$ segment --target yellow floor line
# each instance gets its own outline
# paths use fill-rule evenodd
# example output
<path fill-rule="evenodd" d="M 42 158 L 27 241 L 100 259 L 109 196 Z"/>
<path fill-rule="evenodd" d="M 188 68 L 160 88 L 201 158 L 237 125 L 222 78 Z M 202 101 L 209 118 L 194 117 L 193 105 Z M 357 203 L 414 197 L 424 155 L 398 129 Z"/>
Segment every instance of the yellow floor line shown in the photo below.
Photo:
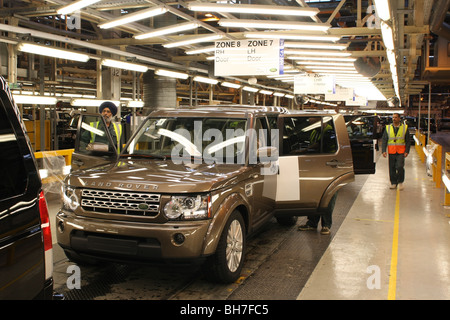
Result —
<path fill-rule="evenodd" d="M 400 196 L 400 192 L 401 191 L 397 190 L 396 199 L 395 211 L 394 226 L 393 235 L 392 250 L 391 263 L 390 272 L 389 285 L 388 296 L 388 300 L 396 300 L 396 290 L 397 274 L 398 252 L 398 248 L 399 226 Z"/>

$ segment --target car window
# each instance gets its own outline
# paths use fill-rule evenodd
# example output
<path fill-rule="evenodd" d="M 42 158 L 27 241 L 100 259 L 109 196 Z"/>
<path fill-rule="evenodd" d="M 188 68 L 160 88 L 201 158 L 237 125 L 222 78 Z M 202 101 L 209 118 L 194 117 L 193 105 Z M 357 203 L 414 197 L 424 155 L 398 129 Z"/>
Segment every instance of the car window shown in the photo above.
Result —
<path fill-rule="evenodd" d="M 103 121 L 101 121 L 101 116 L 83 115 L 80 132 L 80 142 L 77 151 L 77 153 L 90 155 L 96 152 L 114 152 L 117 148 L 117 141 L 116 132 L 112 123 L 110 126 L 109 133 L 111 136 L 113 145 L 111 144 L 106 131 L 108 130 L 105 126 Z"/>
<path fill-rule="evenodd" d="M 13 127 L 8 118 L 3 104 L 0 104 L 0 150 L 2 150 L 2 155 L 0 158 L 0 201 L 4 199 L 23 194 L 27 185 L 27 174 L 18 142 L 18 138 L 14 131 Z"/>
<path fill-rule="evenodd" d="M 374 129 L 374 125 L 373 118 L 369 117 L 357 117 L 345 122 L 346 123 L 347 129 L 349 136 L 350 139 L 367 138 L 373 138 L 375 130 Z"/>
<path fill-rule="evenodd" d="M 284 118 L 283 151 L 282 155 L 318 154 L 323 153 L 335 153 L 337 150 L 337 142 L 333 119 L 331 116 L 322 117 L 318 116 L 312 116 L 308 117 L 290 117 Z"/>

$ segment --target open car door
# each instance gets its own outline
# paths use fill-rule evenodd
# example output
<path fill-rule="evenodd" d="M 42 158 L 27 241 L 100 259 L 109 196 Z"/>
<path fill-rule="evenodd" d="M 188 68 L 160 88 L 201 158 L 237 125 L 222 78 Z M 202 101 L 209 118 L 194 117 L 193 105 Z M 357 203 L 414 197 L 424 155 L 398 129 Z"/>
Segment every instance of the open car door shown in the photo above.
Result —
<path fill-rule="evenodd" d="M 113 162 L 117 159 L 118 154 L 117 149 L 117 142 L 113 142 L 117 139 L 113 139 L 104 119 L 100 114 L 92 114 L 84 113 L 79 115 L 76 138 L 74 152 L 72 156 L 72 170 L 85 169 Z"/>
<path fill-rule="evenodd" d="M 352 150 L 354 170 L 355 174 L 374 174 L 376 169 L 376 153 L 378 149 L 378 138 L 380 138 L 382 133 L 378 116 L 344 116 Z"/>
<path fill-rule="evenodd" d="M 283 114 L 279 116 L 278 126 L 280 130 L 280 142 L 279 171 L 277 177 L 276 204 L 276 216 L 302 215 L 317 212 L 326 207 L 337 190 L 346 183 L 353 181 L 354 177 L 351 154 L 349 148 L 342 147 L 348 145 L 348 139 L 342 115 L 320 115 L 302 113 L 304 114 Z"/>

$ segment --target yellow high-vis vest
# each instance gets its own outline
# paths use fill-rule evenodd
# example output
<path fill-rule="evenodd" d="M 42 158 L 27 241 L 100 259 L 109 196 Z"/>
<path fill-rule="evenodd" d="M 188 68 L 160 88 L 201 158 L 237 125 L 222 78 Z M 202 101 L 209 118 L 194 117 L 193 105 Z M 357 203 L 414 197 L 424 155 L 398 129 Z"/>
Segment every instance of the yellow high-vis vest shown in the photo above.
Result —
<path fill-rule="evenodd" d="M 398 130 L 397 134 L 395 134 L 393 125 L 390 125 L 386 126 L 386 130 L 388 135 L 388 153 L 390 154 L 394 154 L 398 153 L 400 154 L 405 153 L 406 148 L 405 141 L 405 135 L 408 134 L 407 125 L 405 124 L 401 124 Z"/>
<path fill-rule="evenodd" d="M 120 140 L 122 132 L 122 125 L 114 122 L 111 122 L 112 125 L 116 134 L 117 146 L 117 153 L 120 153 Z M 99 122 L 94 123 L 90 123 L 90 126 L 93 127 L 98 128 L 99 124 Z M 94 142 L 94 132 L 91 132 L 91 142 Z"/>

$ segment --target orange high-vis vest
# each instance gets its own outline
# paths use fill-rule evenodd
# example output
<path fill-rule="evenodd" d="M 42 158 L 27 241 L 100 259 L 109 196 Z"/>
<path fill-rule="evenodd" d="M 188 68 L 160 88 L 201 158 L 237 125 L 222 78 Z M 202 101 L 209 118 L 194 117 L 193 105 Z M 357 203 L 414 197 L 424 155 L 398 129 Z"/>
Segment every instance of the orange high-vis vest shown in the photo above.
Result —
<path fill-rule="evenodd" d="M 398 130 L 397 134 L 395 134 L 393 125 L 390 125 L 386 126 L 387 133 L 388 135 L 388 153 L 390 154 L 394 154 L 398 153 L 401 154 L 405 153 L 406 148 L 405 143 L 405 136 L 408 132 L 406 124 L 401 124 Z"/>

